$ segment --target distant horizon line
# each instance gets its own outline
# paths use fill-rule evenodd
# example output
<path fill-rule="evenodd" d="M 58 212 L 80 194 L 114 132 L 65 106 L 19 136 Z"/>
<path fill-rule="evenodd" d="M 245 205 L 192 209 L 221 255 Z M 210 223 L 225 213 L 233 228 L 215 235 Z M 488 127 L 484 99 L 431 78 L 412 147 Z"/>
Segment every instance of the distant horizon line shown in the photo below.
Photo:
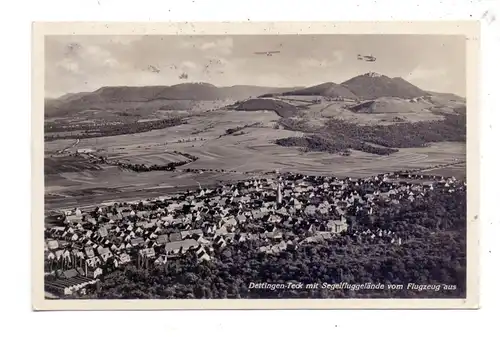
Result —
<path fill-rule="evenodd" d="M 298 85 L 276 86 L 269 86 L 253 84 L 216 85 L 209 82 L 200 81 L 184 82 L 180 82 L 173 84 L 136 85 L 122 84 L 124 85 L 102 85 L 93 90 L 87 91 L 78 91 L 68 92 L 55 96 L 44 96 L 44 99 L 59 99 L 66 95 L 89 93 L 93 93 L 104 88 L 115 88 L 119 87 L 130 88 L 163 87 L 171 87 L 183 84 L 204 84 L 219 88 L 229 88 L 241 86 L 255 87 L 275 89 L 294 88 L 307 88 L 327 83 L 331 83 L 339 85 L 354 78 L 371 74 L 381 75 L 391 79 L 400 78 L 422 90 L 429 93 L 452 94 L 464 99 L 466 99 L 466 95 L 462 95 L 454 92 L 445 92 L 423 89 L 402 77 L 400 76 L 391 77 L 377 72 L 367 72 L 352 77 L 339 83 L 332 81 L 327 81 L 319 83 L 307 85 Z"/>

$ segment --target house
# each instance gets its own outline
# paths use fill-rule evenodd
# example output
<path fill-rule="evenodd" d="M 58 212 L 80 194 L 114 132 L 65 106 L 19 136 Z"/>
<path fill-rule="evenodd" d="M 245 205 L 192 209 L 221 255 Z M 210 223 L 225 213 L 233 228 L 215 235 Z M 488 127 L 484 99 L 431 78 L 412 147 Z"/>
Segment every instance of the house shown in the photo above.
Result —
<path fill-rule="evenodd" d="M 304 212 L 309 215 L 314 215 L 316 212 L 316 207 L 313 205 L 309 205 L 305 208 Z"/>
<path fill-rule="evenodd" d="M 104 238 L 108 236 L 108 232 L 106 228 L 104 227 L 100 227 L 102 228 L 99 228 L 97 232 L 99 236 L 99 237 Z"/>
<path fill-rule="evenodd" d="M 204 248 L 200 246 L 197 250 L 196 248 L 196 256 L 199 262 L 200 261 L 210 261 L 211 258 L 210 257 L 206 252 Z"/>
<path fill-rule="evenodd" d="M 146 222 L 145 223 L 143 226 L 144 229 L 149 229 L 154 227 L 157 225 L 153 222 L 148 222 L 150 221 Z"/>
<path fill-rule="evenodd" d="M 195 235 L 202 236 L 203 234 L 203 233 L 202 229 L 195 229 L 193 230 L 182 231 L 180 232 L 181 236 L 181 239 L 184 239 Z"/>
<path fill-rule="evenodd" d="M 246 222 L 247 221 L 247 217 L 243 214 L 239 214 L 236 218 L 237 222 L 241 224 Z"/>
<path fill-rule="evenodd" d="M 222 236 L 218 235 L 215 238 L 214 236 L 213 244 L 216 248 L 220 249 L 224 248 L 227 244 L 225 240 Z"/>
<path fill-rule="evenodd" d="M 237 221 L 232 215 L 231 217 L 227 217 L 222 219 L 223 223 L 230 226 L 234 226 L 237 225 Z"/>
<path fill-rule="evenodd" d="M 95 279 L 96 278 L 103 274 L 103 270 L 99 267 L 87 267 L 86 277 L 87 275 L 87 277 Z"/>
<path fill-rule="evenodd" d="M 86 254 L 88 258 L 93 258 L 95 256 L 94 251 L 95 250 L 91 247 L 88 246 L 84 248 L 85 252 L 85 254 Z"/>
<path fill-rule="evenodd" d="M 346 219 L 342 217 L 342 219 L 340 220 L 330 220 L 327 225 L 327 226 L 333 233 L 338 234 L 342 232 L 347 230 L 348 226 L 345 220 Z"/>
<path fill-rule="evenodd" d="M 136 237 L 138 238 L 133 238 L 130 240 L 130 244 L 134 247 L 139 246 L 143 246 L 144 244 L 145 243 L 143 238 L 141 237 Z"/>
<path fill-rule="evenodd" d="M 109 248 L 104 248 L 100 247 L 97 249 L 99 256 L 100 254 L 101 259 L 105 262 L 110 258 L 113 256 L 113 255 Z"/>
<path fill-rule="evenodd" d="M 259 252 L 268 253 L 271 251 L 271 247 L 269 246 L 262 246 L 260 247 L 259 248 Z"/>
<path fill-rule="evenodd" d="M 59 244 L 57 240 L 51 240 L 47 242 L 48 249 L 51 250 L 57 250 L 59 248 Z"/>
<path fill-rule="evenodd" d="M 85 261 L 86 265 L 86 266 L 91 267 L 95 267 L 101 264 L 101 260 L 97 256 L 93 256 L 95 257 L 89 258 Z"/>
<path fill-rule="evenodd" d="M 144 258 L 153 258 L 155 255 L 155 250 L 152 248 L 151 248 L 140 249 L 139 254 Z"/>
<path fill-rule="evenodd" d="M 167 254 L 174 254 L 176 255 L 187 251 L 195 247 L 199 246 L 199 244 L 196 240 L 190 239 L 185 240 L 170 242 L 165 245 L 165 251 Z"/>
<path fill-rule="evenodd" d="M 155 265 L 165 265 L 167 262 L 167 256 L 165 255 L 160 255 L 154 262 Z"/>
<path fill-rule="evenodd" d="M 159 235 L 156 239 L 156 243 L 160 245 L 165 244 L 168 242 L 169 242 L 169 235 L 167 234 L 162 234 L 164 235 Z"/>
<path fill-rule="evenodd" d="M 252 217 L 255 219 L 260 219 L 264 217 L 265 213 L 259 210 L 252 210 L 251 213 L 252 213 Z"/>
<path fill-rule="evenodd" d="M 121 253 L 123 254 L 120 254 L 119 259 L 119 264 L 125 264 L 131 262 L 131 258 L 129 254 L 125 253 Z"/>
<path fill-rule="evenodd" d="M 223 235 L 228 233 L 227 227 L 228 226 L 224 225 L 219 228 L 215 230 L 215 235 Z"/>
<path fill-rule="evenodd" d="M 271 231 L 273 232 L 269 232 L 265 233 L 265 236 L 270 239 L 278 240 L 282 238 L 283 236 L 282 232 L 278 231 Z"/>
<path fill-rule="evenodd" d="M 171 242 L 180 241 L 182 240 L 182 236 L 180 232 L 174 232 L 176 233 L 171 233 L 169 236 L 170 243 Z"/>

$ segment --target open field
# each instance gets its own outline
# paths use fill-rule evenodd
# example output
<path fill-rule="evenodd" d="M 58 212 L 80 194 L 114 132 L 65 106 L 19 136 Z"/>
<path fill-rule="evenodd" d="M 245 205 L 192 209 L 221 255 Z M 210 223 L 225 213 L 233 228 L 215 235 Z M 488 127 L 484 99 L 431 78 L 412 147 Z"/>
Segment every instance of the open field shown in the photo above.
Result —
<path fill-rule="evenodd" d="M 158 165 L 181 160 L 183 156 L 172 152 L 177 151 L 197 156 L 198 160 L 180 168 L 203 169 L 221 169 L 237 173 L 206 172 L 200 173 L 166 172 L 148 172 L 138 173 L 109 166 L 96 166 L 83 162 L 82 158 L 55 158 L 50 156 L 71 144 L 68 140 L 58 140 L 46 143 L 46 202 L 48 209 L 93 202 L 129 198 L 139 198 L 154 197 L 170 189 L 193 187 L 203 184 L 213 184 L 219 181 L 249 178 L 245 173 L 258 174 L 276 169 L 300 173 L 360 177 L 399 170 L 423 168 L 440 164 L 452 163 L 456 160 L 465 160 L 465 143 L 437 143 L 425 148 L 405 148 L 387 157 L 355 151 L 349 157 L 321 152 L 304 152 L 297 148 L 288 148 L 274 144 L 275 139 L 302 135 L 303 133 L 271 128 L 279 117 L 273 112 L 224 111 L 210 113 L 205 117 L 192 117 L 188 123 L 166 129 L 128 135 L 122 135 L 92 139 L 83 139 L 70 150 L 92 148 L 98 151 L 97 155 L 105 155 L 110 159 L 137 164 Z M 247 127 L 238 135 L 225 135 L 227 129 L 248 125 L 260 121 L 264 127 Z M 438 170 L 436 174 L 452 173 L 460 177 L 460 171 L 466 171 L 462 166 Z"/>
<path fill-rule="evenodd" d="M 68 172 L 93 171 L 96 170 L 101 170 L 100 166 L 90 163 L 86 160 L 84 158 L 72 156 L 59 156 L 57 157 L 51 157 L 45 158 L 45 175 L 49 175 L 60 174 Z"/>

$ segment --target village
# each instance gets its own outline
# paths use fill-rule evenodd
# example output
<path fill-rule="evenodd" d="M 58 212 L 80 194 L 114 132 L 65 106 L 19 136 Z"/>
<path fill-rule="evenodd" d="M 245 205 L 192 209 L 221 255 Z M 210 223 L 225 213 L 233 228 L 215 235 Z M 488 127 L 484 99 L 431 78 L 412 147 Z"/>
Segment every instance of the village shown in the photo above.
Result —
<path fill-rule="evenodd" d="M 261 254 L 275 254 L 296 249 L 301 245 L 327 241 L 338 235 L 348 235 L 364 244 L 380 243 L 402 245 L 406 238 L 393 231 L 385 229 L 373 230 L 364 228 L 357 223 L 357 219 L 375 214 L 381 208 L 401 203 L 411 203 L 436 189 L 445 190 L 450 193 L 465 188 L 465 183 L 452 178 L 394 173 L 359 179 L 301 175 L 287 173 L 265 178 L 261 178 L 221 185 L 211 189 L 201 188 L 152 200 L 101 205 L 92 209 L 76 209 L 65 211 L 52 217 L 45 229 L 45 286 L 46 294 L 54 297 L 85 294 L 90 285 L 95 285 L 110 272 L 128 264 L 134 264 L 139 268 L 158 268 L 188 252 L 194 253 L 199 263 L 209 263 L 213 259 L 218 259 L 227 245 L 250 240 L 257 242 Z"/>

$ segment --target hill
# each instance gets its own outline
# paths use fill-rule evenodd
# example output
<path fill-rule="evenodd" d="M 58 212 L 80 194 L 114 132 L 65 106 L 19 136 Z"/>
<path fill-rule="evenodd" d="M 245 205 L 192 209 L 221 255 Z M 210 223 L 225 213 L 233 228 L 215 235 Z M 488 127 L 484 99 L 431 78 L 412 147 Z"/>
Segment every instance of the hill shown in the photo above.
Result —
<path fill-rule="evenodd" d="M 300 89 L 291 91 L 287 91 L 279 94 L 281 96 L 320 96 L 336 98 L 342 98 L 357 99 L 356 95 L 351 92 L 347 87 L 331 82 L 327 82 L 318 85 Z"/>
<path fill-rule="evenodd" d="M 229 87 L 221 87 L 220 89 L 223 94 L 226 98 L 232 98 L 240 100 L 247 98 L 255 98 L 260 96 L 273 95 L 278 94 L 285 91 L 291 91 L 301 89 L 301 87 L 282 88 L 270 87 L 265 87 L 245 85 L 237 85 Z"/>
<path fill-rule="evenodd" d="M 49 99 L 45 100 L 45 115 L 50 116 L 65 116 L 87 110 L 95 109 L 99 110 L 114 109 L 122 110 L 127 109 L 129 105 L 140 103 L 150 103 L 156 101 L 207 101 L 230 100 L 241 100 L 259 96 L 266 93 L 287 91 L 297 89 L 295 88 L 275 88 L 239 85 L 228 87 L 217 87 L 208 83 L 182 83 L 177 85 L 167 86 L 146 86 L 142 87 L 124 86 L 103 87 L 93 92 L 68 94 L 62 96 L 57 99 Z M 172 105 L 167 102 L 162 105 Z M 174 108 L 180 104 L 174 104 Z M 181 104 L 182 107 L 187 104 Z"/>
<path fill-rule="evenodd" d="M 241 102 L 237 102 L 234 106 L 229 107 L 235 110 L 242 111 L 261 111 L 265 110 L 272 111 L 276 112 L 279 116 L 284 118 L 297 116 L 301 110 L 295 106 L 288 103 L 277 100 L 264 98 L 254 98 L 256 99 L 251 99 Z"/>
<path fill-rule="evenodd" d="M 429 91 L 427 91 L 430 96 L 434 98 L 451 101 L 464 103 L 466 100 L 466 98 L 459 96 L 455 94 L 449 93 L 444 93 Z"/>
<path fill-rule="evenodd" d="M 382 97 L 374 100 L 370 100 L 357 104 L 350 106 L 349 109 L 350 111 L 358 113 L 378 114 L 385 113 L 416 113 L 426 111 L 433 106 L 431 103 L 425 100 L 420 100 L 414 99 L 408 100 L 396 97 Z"/>
<path fill-rule="evenodd" d="M 428 93 L 399 77 L 393 78 L 372 72 L 357 76 L 346 81 L 341 84 L 348 89 L 359 98 L 367 100 L 374 99 L 381 97 L 398 97 L 407 99 L 429 95 Z"/>

